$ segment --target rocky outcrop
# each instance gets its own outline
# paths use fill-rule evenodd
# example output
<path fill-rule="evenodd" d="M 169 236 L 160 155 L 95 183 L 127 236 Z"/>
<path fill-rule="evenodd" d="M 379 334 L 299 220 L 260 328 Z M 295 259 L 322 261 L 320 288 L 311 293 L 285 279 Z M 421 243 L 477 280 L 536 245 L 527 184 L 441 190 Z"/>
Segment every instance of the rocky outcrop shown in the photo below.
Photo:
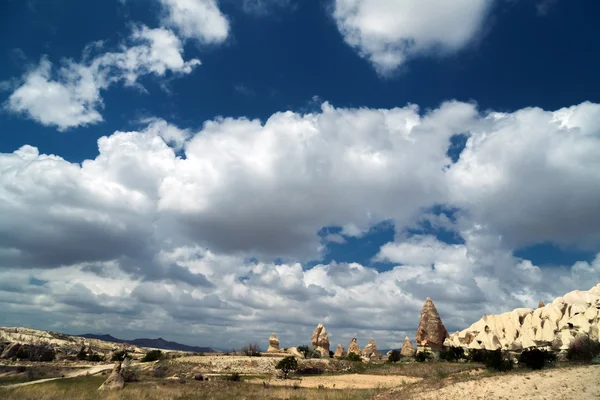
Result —
<path fill-rule="evenodd" d="M 123 389 L 125 382 L 122 371 L 121 364 L 120 362 L 116 362 L 111 374 L 108 378 L 98 389 L 100 391 L 105 391 L 118 390 Z"/>
<path fill-rule="evenodd" d="M 300 353 L 296 347 L 289 347 L 291 348 L 287 348 L 287 353 L 288 353 L 296 357 L 300 358 L 304 358 L 304 354 Z"/>
<path fill-rule="evenodd" d="M 437 351 L 441 350 L 448 335 L 447 331 L 442 322 L 439 314 L 432 300 L 428 296 L 422 309 L 420 320 L 416 335 L 417 348 L 421 351 Z"/>
<path fill-rule="evenodd" d="M 346 356 L 346 352 L 342 344 L 338 344 L 338 345 L 334 354 L 334 357 L 337 358 L 342 358 Z"/>
<path fill-rule="evenodd" d="M 268 353 L 275 353 L 280 352 L 279 345 L 280 343 L 275 333 L 271 333 L 273 334 L 268 338 L 269 346 L 267 350 Z"/>
<path fill-rule="evenodd" d="M 320 323 L 315 329 L 311 338 L 311 341 L 313 348 L 321 353 L 322 357 L 329 358 L 330 344 L 328 334 L 326 328 Z"/>
<path fill-rule="evenodd" d="M 380 354 L 373 338 L 371 338 L 369 342 L 362 351 L 362 352 L 361 356 L 367 359 L 375 359 L 380 357 Z"/>
<path fill-rule="evenodd" d="M 361 351 L 356 338 L 353 338 L 350 343 L 348 350 L 348 354 L 353 353 L 359 355 L 361 355 Z"/>
<path fill-rule="evenodd" d="M 410 357 L 414 356 L 416 352 L 415 348 L 412 343 L 408 336 L 406 336 L 401 351 L 401 355 L 405 357 Z"/>
<path fill-rule="evenodd" d="M 443 343 L 447 346 L 459 346 L 469 349 L 484 349 L 493 350 L 500 349 L 517 352 L 524 349 L 536 347 L 549 348 L 556 350 L 567 350 L 570 344 L 579 336 L 588 336 L 594 340 L 599 340 L 600 322 L 600 283 L 588 291 L 574 291 L 556 299 L 551 303 L 537 309 L 521 308 L 499 315 L 486 315 L 467 329 L 453 334 Z"/>
<path fill-rule="evenodd" d="M 545 305 L 544 302 L 540 300 L 538 304 L 538 308 L 542 308 L 546 306 Z"/>

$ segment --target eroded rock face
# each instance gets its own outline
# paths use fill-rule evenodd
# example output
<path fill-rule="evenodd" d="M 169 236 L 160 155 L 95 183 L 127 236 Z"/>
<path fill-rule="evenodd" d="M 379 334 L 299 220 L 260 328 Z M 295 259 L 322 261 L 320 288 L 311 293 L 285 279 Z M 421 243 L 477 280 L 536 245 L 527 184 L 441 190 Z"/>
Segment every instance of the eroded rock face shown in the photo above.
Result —
<path fill-rule="evenodd" d="M 420 320 L 416 335 L 416 340 L 417 346 L 420 350 L 431 351 L 437 351 L 441 350 L 448 335 L 447 331 L 432 300 L 428 296 L 422 309 Z"/>
<path fill-rule="evenodd" d="M 123 389 L 125 382 L 122 372 L 121 364 L 120 362 L 116 362 L 111 374 L 107 379 L 98 389 L 100 391 L 107 391 L 118 390 Z"/>
<path fill-rule="evenodd" d="M 372 359 L 380 357 L 380 354 L 373 338 L 371 338 L 369 342 L 365 347 L 362 352 L 361 356 L 368 359 Z"/>
<path fill-rule="evenodd" d="M 287 353 L 288 353 L 296 357 L 300 358 L 304 358 L 304 355 L 298 351 L 299 350 L 295 347 L 291 347 L 287 349 Z"/>
<path fill-rule="evenodd" d="M 348 350 L 348 354 L 353 353 L 359 355 L 361 355 L 361 351 L 356 338 L 353 338 L 350 343 Z"/>
<path fill-rule="evenodd" d="M 588 291 L 574 291 L 556 299 L 551 303 L 535 309 L 521 308 L 499 315 L 486 315 L 467 329 L 453 334 L 443 343 L 447 346 L 459 346 L 469 349 L 484 349 L 493 350 L 500 349 L 518 352 L 524 349 L 537 347 L 558 350 L 567 350 L 570 344 L 579 336 L 588 336 L 594 340 L 598 340 L 600 328 L 600 283 Z"/>
<path fill-rule="evenodd" d="M 538 308 L 542 308 L 546 306 L 545 305 L 544 302 L 540 300 L 538 304 Z"/>
<path fill-rule="evenodd" d="M 311 341 L 313 348 L 321 353 L 322 357 L 329 358 L 330 344 L 328 334 L 326 328 L 320 323 L 315 329 L 311 338 Z"/>
<path fill-rule="evenodd" d="M 334 356 L 336 358 L 342 358 L 346 356 L 346 352 L 342 344 L 338 344 Z"/>
<path fill-rule="evenodd" d="M 280 351 L 279 346 L 280 343 L 275 333 L 271 333 L 273 334 L 268 338 L 269 346 L 267 350 L 268 353 L 275 353 Z"/>
<path fill-rule="evenodd" d="M 401 351 L 401 355 L 405 357 L 411 357 L 415 355 L 416 351 L 416 350 L 408 336 L 406 336 Z"/>

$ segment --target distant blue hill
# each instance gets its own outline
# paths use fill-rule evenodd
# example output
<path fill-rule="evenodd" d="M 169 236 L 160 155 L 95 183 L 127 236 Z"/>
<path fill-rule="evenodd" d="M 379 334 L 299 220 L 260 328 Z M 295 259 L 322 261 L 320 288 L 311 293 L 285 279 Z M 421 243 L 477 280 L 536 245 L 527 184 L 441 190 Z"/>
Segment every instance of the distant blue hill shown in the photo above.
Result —
<path fill-rule="evenodd" d="M 190 352 L 209 353 L 217 351 L 210 347 L 206 347 L 190 346 L 165 340 L 161 338 L 155 339 L 142 338 L 130 340 L 124 340 L 116 338 L 109 334 L 100 335 L 96 334 L 87 333 L 78 336 L 90 339 L 96 339 L 109 342 L 118 343 L 127 343 L 135 346 L 168 350 Z"/>

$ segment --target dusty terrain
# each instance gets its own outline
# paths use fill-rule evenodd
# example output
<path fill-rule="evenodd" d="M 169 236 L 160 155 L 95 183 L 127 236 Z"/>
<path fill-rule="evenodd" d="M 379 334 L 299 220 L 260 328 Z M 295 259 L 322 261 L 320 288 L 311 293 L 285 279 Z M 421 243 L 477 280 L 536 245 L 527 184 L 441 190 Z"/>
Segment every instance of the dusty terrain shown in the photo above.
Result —
<path fill-rule="evenodd" d="M 419 388 L 418 384 L 407 388 L 398 388 L 377 396 L 378 399 L 402 399 L 437 400 L 471 399 L 550 400 L 596 400 L 600 399 L 600 366 L 584 366 L 545 370 L 533 372 L 501 374 L 497 376 L 476 379 L 455 383 L 439 388 Z"/>
<path fill-rule="evenodd" d="M 407 376 L 387 375 L 353 374 L 342 374 L 338 375 L 305 376 L 289 380 L 271 380 L 267 382 L 273 386 L 292 386 L 296 385 L 297 387 L 306 388 L 341 389 L 369 389 L 390 388 L 420 381 L 421 379 Z M 256 383 L 260 384 L 265 380 L 257 379 L 248 380 L 249 383 Z"/>

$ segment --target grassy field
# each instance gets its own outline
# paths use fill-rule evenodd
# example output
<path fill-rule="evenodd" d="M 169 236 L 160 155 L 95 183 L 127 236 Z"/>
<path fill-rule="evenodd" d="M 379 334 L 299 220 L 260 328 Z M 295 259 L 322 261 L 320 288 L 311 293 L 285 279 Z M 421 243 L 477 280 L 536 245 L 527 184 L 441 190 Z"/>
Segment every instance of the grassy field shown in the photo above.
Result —
<path fill-rule="evenodd" d="M 195 399 L 228 400 L 232 399 L 241 400 L 267 399 L 312 400 L 359 400 L 368 399 L 377 394 L 378 390 L 339 390 L 299 389 L 275 387 L 265 388 L 261 385 L 250 384 L 242 382 L 215 381 L 209 382 L 186 381 L 182 383 L 173 380 L 147 381 L 127 384 L 124 390 L 110 393 L 98 392 L 98 388 L 106 378 L 104 375 L 97 377 L 83 377 L 67 379 L 12 389 L 0 389 L 0 398 L 7 400 L 88 400 L 104 399 L 135 400 L 178 400 Z"/>

